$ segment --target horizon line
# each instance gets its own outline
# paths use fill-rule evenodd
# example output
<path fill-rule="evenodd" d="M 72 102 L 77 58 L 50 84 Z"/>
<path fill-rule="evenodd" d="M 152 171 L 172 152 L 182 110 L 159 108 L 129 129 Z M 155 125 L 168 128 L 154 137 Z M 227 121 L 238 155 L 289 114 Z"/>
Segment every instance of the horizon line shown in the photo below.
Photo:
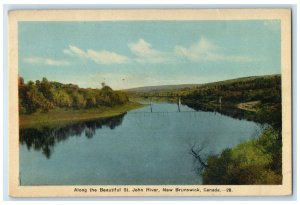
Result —
<path fill-rule="evenodd" d="M 203 85 L 211 83 L 221 82 L 233 80 L 238 79 L 254 77 L 272 76 L 281 75 L 281 73 L 275 73 L 277 74 L 272 74 L 254 75 L 247 76 L 232 78 L 230 78 L 222 80 L 211 81 L 203 83 L 188 83 L 170 84 L 166 84 L 148 85 L 138 86 L 134 87 L 124 88 L 113 88 L 113 90 L 127 90 L 141 88 L 164 86 L 178 86 L 191 85 L 195 85 L 195 86 L 199 85 Z M 83 87 L 76 83 L 70 83 L 72 82 L 63 83 L 58 81 L 52 80 L 50 80 L 46 77 L 42 77 L 45 78 L 50 82 L 55 82 L 63 84 L 70 84 L 79 86 L 80 88 L 91 89 L 102 89 L 99 87 Z M 42 80 L 43 79 L 39 79 L 35 80 L 27 80 L 26 83 L 30 82 L 28 81 L 32 81 L 34 82 L 38 80 Z M 108 86 L 112 88 L 109 84 L 105 84 Z M 21 75 L 18 75 L 18 77 L 22 77 L 24 79 Z"/>

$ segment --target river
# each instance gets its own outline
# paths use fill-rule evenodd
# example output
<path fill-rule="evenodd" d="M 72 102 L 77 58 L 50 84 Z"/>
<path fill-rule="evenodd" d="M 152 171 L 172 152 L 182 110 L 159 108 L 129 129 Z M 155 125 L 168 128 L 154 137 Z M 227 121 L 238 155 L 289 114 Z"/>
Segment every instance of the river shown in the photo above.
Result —
<path fill-rule="evenodd" d="M 20 130 L 20 185 L 159 185 L 189 185 L 202 184 L 199 163 L 191 153 L 191 148 L 198 151 L 204 159 L 208 155 L 220 153 L 223 149 L 232 147 L 251 138 L 258 136 L 260 129 L 260 125 L 250 121 L 237 119 L 214 112 L 196 111 L 184 105 L 180 105 L 180 113 L 176 104 L 163 102 L 152 104 L 152 113 L 149 106 L 130 111 L 118 117 L 75 123 L 59 127 L 28 128 Z"/>

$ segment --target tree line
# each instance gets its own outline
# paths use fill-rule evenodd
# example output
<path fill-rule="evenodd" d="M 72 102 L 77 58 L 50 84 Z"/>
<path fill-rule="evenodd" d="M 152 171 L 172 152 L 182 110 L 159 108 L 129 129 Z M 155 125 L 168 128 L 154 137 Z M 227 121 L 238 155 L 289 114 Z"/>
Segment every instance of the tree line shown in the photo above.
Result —
<path fill-rule="evenodd" d="M 222 102 L 227 103 L 235 103 L 253 101 L 258 100 L 264 103 L 272 103 L 272 104 L 281 102 L 281 75 L 274 75 L 272 76 L 266 76 L 253 78 L 249 78 L 233 81 L 207 84 L 196 88 L 188 94 L 184 96 L 184 100 L 196 100 L 199 102 L 217 102 L 220 96 L 222 98 Z"/>
<path fill-rule="evenodd" d="M 194 108 L 205 110 L 207 108 L 218 108 L 221 98 L 222 108 L 224 109 L 219 111 L 227 113 L 225 107 L 236 107 L 237 104 L 253 101 L 257 101 L 259 102 L 256 106 L 257 111 L 258 111 L 253 119 L 258 122 L 269 124 L 275 129 L 281 131 L 281 75 L 273 75 L 272 76 L 252 77 L 222 82 L 212 83 L 195 88 L 187 94 L 182 96 L 182 103 Z"/>
<path fill-rule="evenodd" d="M 57 82 L 48 81 L 45 77 L 41 80 L 31 81 L 25 83 L 23 78 L 19 77 L 18 85 L 19 95 L 19 110 L 20 114 L 30 114 L 39 111 L 43 112 L 47 112 L 52 109 L 56 108 L 77 109 L 85 109 L 101 107 L 110 107 L 127 103 L 129 100 L 127 95 L 123 92 L 119 91 L 115 91 L 108 86 L 102 83 L 102 89 L 81 88 L 77 85 L 73 84 L 64 84 Z"/>

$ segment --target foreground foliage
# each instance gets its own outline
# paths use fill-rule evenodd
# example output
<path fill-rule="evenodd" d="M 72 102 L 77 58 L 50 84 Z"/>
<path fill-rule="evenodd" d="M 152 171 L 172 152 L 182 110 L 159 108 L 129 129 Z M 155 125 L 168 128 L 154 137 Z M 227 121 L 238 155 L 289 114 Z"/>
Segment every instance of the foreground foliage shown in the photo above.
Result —
<path fill-rule="evenodd" d="M 232 184 L 236 185 L 243 184 L 281 184 L 282 179 L 281 166 L 281 145 L 282 147 L 281 137 L 277 131 L 271 128 L 269 128 L 258 138 L 241 144 L 231 149 L 225 149 L 218 157 L 217 155 L 208 157 L 208 166 L 203 173 L 203 184 Z"/>

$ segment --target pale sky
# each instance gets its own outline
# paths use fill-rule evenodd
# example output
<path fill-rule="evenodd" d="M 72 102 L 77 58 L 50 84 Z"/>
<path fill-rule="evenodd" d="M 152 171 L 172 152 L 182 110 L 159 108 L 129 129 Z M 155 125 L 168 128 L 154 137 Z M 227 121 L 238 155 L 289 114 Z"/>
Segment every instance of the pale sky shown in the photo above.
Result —
<path fill-rule="evenodd" d="M 129 21 L 115 22 L 111 21 L 101 22 L 23 22 L 19 23 L 19 74 L 26 80 L 40 80 L 44 77 L 52 81 L 77 84 L 81 87 L 100 88 L 103 81 L 114 89 L 121 89 L 144 86 L 157 85 L 203 83 L 256 75 L 280 74 L 280 21 L 270 20 L 244 20 L 242 21 Z"/>

